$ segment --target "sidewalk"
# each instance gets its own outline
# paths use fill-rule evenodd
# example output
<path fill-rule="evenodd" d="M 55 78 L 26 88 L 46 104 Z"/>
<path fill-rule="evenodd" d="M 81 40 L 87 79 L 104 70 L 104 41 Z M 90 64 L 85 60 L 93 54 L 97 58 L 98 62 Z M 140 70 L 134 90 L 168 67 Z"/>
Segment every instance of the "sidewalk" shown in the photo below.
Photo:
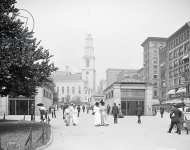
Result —
<path fill-rule="evenodd" d="M 123 119 L 119 119 L 119 124 L 113 124 L 113 119 L 111 115 L 108 119 L 108 122 L 111 124 L 107 127 L 94 127 L 93 122 L 94 116 L 90 114 L 82 114 L 80 117 L 80 121 L 78 126 L 72 126 L 66 127 L 64 122 L 62 118 L 62 113 L 61 111 L 57 113 L 58 118 L 52 120 L 51 123 L 53 130 L 54 142 L 45 150 L 75 150 L 79 149 L 86 150 L 190 150 L 190 135 L 186 135 L 184 132 L 182 135 L 174 134 L 176 133 L 168 134 L 167 132 L 170 122 L 168 115 L 166 113 L 163 119 L 161 119 L 158 113 L 158 116 L 142 116 L 142 124 L 140 125 L 136 123 L 137 117 L 135 116 L 127 116 Z"/>

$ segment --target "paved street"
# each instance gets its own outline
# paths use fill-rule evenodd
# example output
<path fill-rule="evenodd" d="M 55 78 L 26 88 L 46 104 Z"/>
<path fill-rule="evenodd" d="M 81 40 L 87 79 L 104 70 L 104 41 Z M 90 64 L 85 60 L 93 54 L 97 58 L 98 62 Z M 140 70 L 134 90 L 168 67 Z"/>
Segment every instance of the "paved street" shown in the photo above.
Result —
<path fill-rule="evenodd" d="M 168 128 L 169 124 L 168 114 L 165 114 L 165 116 L 162 120 L 159 116 L 154 117 L 152 116 L 146 116 L 142 117 L 142 124 L 140 125 L 136 123 L 136 116 L 127 116 L 123 119 L 119 119 L 119 124 L 114 124 L 111 116 L 108 120 L 110 124 L 108 127 L 93 127 L 93 115 L 89 114 L 82 114 L 80 117 L 80 122 L 78 126 L 72 126 L 66 127 L 62 119 L 62 115 L 59 111 L 57 119 L 51 121 L 53 129 L 53 134 L 54 140 L 52 144 L 46 150 L 57 150 L 61 149 L 66 150 L 73 150 L 77 149 L 88 150 L 133 150 L 190 150 L 190 135 L 187 135 L 183 132 L 181 136 L 174 133 L 170 134 L 167 133 Z"/>

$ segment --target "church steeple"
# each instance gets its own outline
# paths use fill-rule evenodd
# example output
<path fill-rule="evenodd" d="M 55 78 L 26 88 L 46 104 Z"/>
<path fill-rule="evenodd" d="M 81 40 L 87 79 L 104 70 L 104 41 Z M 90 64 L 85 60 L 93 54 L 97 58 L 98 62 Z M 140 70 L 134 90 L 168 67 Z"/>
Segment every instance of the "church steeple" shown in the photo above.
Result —
<path fill-rule="evenodd" d="M 85 40 L 85 57 L 94 57 L 94 52 L 93 43 L 93 39 L 91 34 L 87 34 L 87 36 Z"/>
<path fill-rule="evenodd" d="M 86 80 L 86 86 L 91 92 L 91 93 L 95 92 L 95 73 L 96 75 L 95 66 L 95 60 L 94 51 L 93 42 L 93 38 L 91 34 L 87 34 L 86 38 L 85 39 L 84 55 L 83 58 L 84 65 L 82 71 L 82 77 L 85 82 Z"/>

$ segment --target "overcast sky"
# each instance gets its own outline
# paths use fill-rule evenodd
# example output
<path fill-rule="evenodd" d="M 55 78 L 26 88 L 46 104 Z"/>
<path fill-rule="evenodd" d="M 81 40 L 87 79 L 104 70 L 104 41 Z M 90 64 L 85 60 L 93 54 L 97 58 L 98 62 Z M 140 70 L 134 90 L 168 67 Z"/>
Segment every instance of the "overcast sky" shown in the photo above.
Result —
<path fill-rule="evenodd" d="M 167 37 L 178 29 L 187 22 L 190 21 L 190 0 L 18 0 L 17 7 L 26 9 L 31 12 L 35 20 L 35 25 L 34 32 L 38 40 L 42 40 L 42 44 L 45 48 L 50 49 L 50 53 L 54 55 L 53 61 L 57 67 L 61 70 L 65 69 L 65 65 L 69 65 L 74 71 L 80 69 L 81 61 L 84 52 L 85 40 L 86 33 L 92 33 L 94 40 L 94 45 L 96 62 L 97 81 L 105 77 L 105 72 L 107 68 L 120 68 L 137 69 L 142 67 L 143 63 L 143 49 L 140 44 L 149 36 Z"/>

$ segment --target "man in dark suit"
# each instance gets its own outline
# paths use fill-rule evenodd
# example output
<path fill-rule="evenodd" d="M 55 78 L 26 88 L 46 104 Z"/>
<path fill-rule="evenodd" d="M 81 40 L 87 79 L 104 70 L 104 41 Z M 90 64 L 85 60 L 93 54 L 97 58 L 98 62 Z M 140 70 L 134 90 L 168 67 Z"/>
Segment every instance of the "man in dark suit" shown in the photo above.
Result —
<path fill-rule="evenodd" d="M 173 128 L 175 124 L 177 128 L 177 129 L 176 133 L 181 134 L 180 123 L 180 119 L 182 115 L 182 112 L 178 109 L 176 105 L 173 105 L 172 108 L 170 115 L 171 121 L 171 123 L 168 133 L 172 133 L 171 132 Z"/>
<path fill-rule="evenodd" d="M 114 105 L 112 108 L 112 114 L 114 118 L 114 123 L 115 125 L 118 121 L 117 117 L 118 119 L 119 110 L 117 105 L 116 104 L 115 102 Z"/>
<path fill-rule="evenodd" d="M 137 111 L 138 121 L 137 121 L 140 125 L 141 121 L 141 117 L 143 110 L 142 111 L 142 106 L 138 105 L 137 107 Z"/>

